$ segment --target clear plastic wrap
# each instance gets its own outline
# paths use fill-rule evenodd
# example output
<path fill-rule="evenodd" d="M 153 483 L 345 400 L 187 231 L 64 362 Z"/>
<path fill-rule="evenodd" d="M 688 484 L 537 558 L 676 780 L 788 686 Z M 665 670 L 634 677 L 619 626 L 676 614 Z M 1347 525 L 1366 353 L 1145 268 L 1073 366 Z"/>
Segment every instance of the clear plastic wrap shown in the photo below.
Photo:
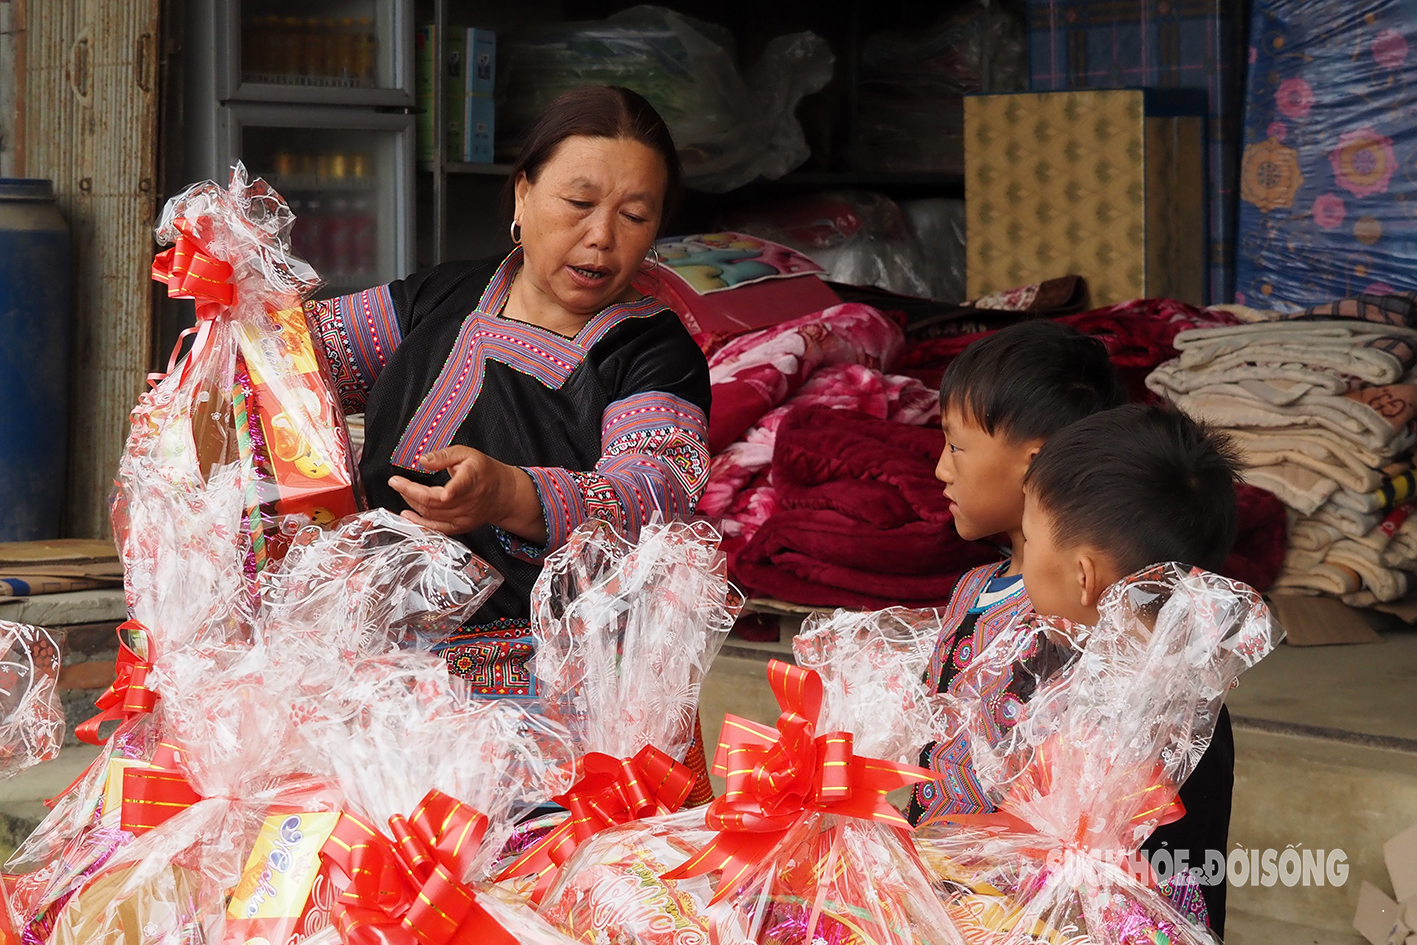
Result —
<path fill-rule="evenodd" d="M 580 750 L 627 759 L 649 744 L 682 761 L 691 740 L 702 681 L 742 607 L 741 595 L 729 584 L 718 532 L 705 522 L 654 524 L 642 528 L 639 543 L 631 545 L 615 530 L 596 520 L 576 530 L 561 550 L 549 558 L 532 593 L 536 647 L 533 669 L 540 684 L 546 715 L 567 725 Z"/>
<path fill-rule="evenodd" d="M 561 93 L 586 84 L 627 86 L 646 97 L 664 118 L 679 149 L 687 186 L 712 192 L 726 192 L 761 177 L 777 179 L 805 161 L 811 153 L 794 110 L 805 95 L 821 90 L 831 79 L 834 59 L 826 40 L 809 32 L 774 37 L 745 77 L 737 67 L 733 36 L 726 30 L 657 6 L 637 6 L 600 21 L 537 26 L 510 34 L 499 54 L 498 121 L 506 127 L 498 143 L 515 145 L 536 116 Z"/>
<path fill-rule="evenodd" d="M 281 196 L 261 180 L 250 181 L 238 163 L 228 189 L 209 182 L 191 186 L 167 203 L 156 231 L 158 242 L 175 245 L 154 261 L 154 278 L 167 284 L 171 296 L 196 300 L 197 326 L 191 351 L 139 401 L 119 468 L 113 507 L 114 532 L 123 558 L 130 613 L 153 630 L 160 652 L 189 640 L 225 641 L 249 632 L 255 575 L 281 556 L 290 537 L 305 523 L 325 524 L 357 510 L 355 475 L 345 426 L 301 303 L 320 283 L 312 268 L 290 253 L 288 237 L 294 218 Z"/>
<path fill-rule="evenodd" d="M 1160 565 L 1117 583 L 1102 597 L 1098 626 L 1086 630 L 1046 620 L 1001 637 L 960 674 L 946 699 L 950 718 L 968 734 L 975 770 L 999 813 L 946 816 L 950 822 L 921 829 L 916 843 L 933 872 L 942 901 L 971 941 L 1030 944 L 1083 934 L 1099 945 L 1128 945 L 1137 941 L 1212 942 L 1210 934 L 1186 919 L 1148 885 L 1153 875 L 1135 853 L 1157 825 L 1176 815 L 1175 794 L 1208 745 L 1227 689 L 1276 645 L 1282 634 L 1259 595 L 1244 584 L 1177 565 Z M 1072 654 L 1060 660 L 1038 660 L 1040 645 L 1060 647 Z"/>
<path fill-rule="evenodd" d="M 539 899 L 571 852 L 593 834 L 610 825 L 677 810 L 688 797 L 695 776 L 682 762 L 694 736 L 701 683 L 741 609 L 742 597 L 728 581 L 720 534 L 705 522 L 653 522 L 641 529 L 639 543 L 631 545 L 609 525 L 594 519 L 574 530 L 564 547 L 549 557 L 532 593 L 533 627 L 537 648 L 533 663 L 546 716 L 565 724 L 577 746 L 576 784 L 554 799 L 570 811 L 569 819 L 549 832 L 503 870 L 502 880 L 536 876 L 533 895 Z"/>
<path fill-rule="evenodd" d="M 296 534 L 284 559 L 263 575 L 261 623 L 264 640 L 276 649 L 325 648 L 331 655 L 376 655 L 412 645 L 427 646 L 440 641 L 476 612 L 501 583 L 501 576 L 459 542 L 411 522 L 387 510 L 375 509 L 342 519 L 330 530 L 309 526 Z"/>
<path fill-rule="evenodd" d="M 543 913 L 566 932 L 585 942 L 650 945 L 699 945 L 755 942 L 767 945 L 962 943 L 909 845 L 904 818 L 886 801 L 886 793 L 930 776 L 906 763 L 938 723 L 938 711 L 921 680 L 939 631 L 937 614 L 894 609 L 873 614 L 842 613 L 809 619 L 793 645 L 800 667 L 773 662 L 768 675 L 783 710 L 776 729 L 728 716 L 714 771 L 727 777 L 727 793 L 706 808 L 605 830 L 578 851 L 544 901 Z"/>
<path fill-rule="evenodd" d="M 0 620 L 0 778 L 6 778 L 58 755 L 64 736 L 65 723 L 63 711 L 56 689 L 60 665 L 60 653 L 57 644 L 47 631 L 41 628 Z"/>
<path fill-rule="evenodd" d="M 780 243 L 802 253 L 826 269 L 828 280 L 854 285 L 874 286 L 901 294 L 922 298 L 933 296 L 928 271 L 921 245 L 900 207 L 884 194 L 867 191 L 830 191 L 728 212 L 717 222 L 723 227 Z"/>

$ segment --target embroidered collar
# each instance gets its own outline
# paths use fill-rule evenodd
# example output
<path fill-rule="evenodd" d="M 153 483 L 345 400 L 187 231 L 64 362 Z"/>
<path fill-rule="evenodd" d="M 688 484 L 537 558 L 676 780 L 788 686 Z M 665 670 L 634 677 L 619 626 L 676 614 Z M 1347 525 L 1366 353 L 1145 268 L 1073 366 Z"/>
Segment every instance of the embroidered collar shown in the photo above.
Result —
<path fill-rule="evenodd" d="M 524 253 L 519 246 L 501 263 L 481 297 L 476 309 L 467 316 L 439 375 L 410 420 L 391 459 L 395 465 L 416 471 L 423 453 L 447 447 L 475 404 L 485 378 L 487 361 L 495 361 L 541 382 L 549 390 L 559 390 L 584 360 L 589 351 L 615 327 L 628 319 L 648 317 L 667 310 L 665 304 L 651 297 L 610 305 L 589 319 L 573 339 L 536 325 L 501 316 L 514 277 L 521 267 Z"/>

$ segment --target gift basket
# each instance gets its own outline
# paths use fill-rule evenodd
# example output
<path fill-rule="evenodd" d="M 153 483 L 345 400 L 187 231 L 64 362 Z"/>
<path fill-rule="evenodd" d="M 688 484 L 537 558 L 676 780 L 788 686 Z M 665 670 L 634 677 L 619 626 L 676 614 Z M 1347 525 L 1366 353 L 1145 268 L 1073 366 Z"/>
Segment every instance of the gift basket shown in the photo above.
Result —
<path fill-rule="evenodd" d="M 807 621 L 793 646 L 799 664 L 769 663 L 768 678 L 783 710 L 775 728 L 728 715 L 713 768 L 727 782 L 727 792 L 708 807 L 608 829 L 580 848 L 542 904 L 543 913 L 571 936 L 590 943 L 739 943 L 872 945 L 961 942 L 909 844 L 907 823 L 886 795 L 930 776 L 907 763 L 937 723 L 937 710 L 920 680 L 940 629 L 936 614 L 895 609 L 872 614 L 841 613 Z"/>
<path fill-rule="evenodd" d="M 705 522 L 650 523 L 641 530 L 639 543 L 631 546 L 612 527 L 594 519 L 574 531 L 563 548 L 551 555 L 533 591 L 533 630 L 538 648 L 533 662 L 546 717 L 562 723 L 571 733 L 578 753 L 575 785 L 554 799 L 570 814 L 523 851 L 501 873 L 504 880 L 535 877 L 529 894 L 539 899 L 576 847 L 607 826 L 679 809 L 689 796 L 695 776 L 684 762 L 696 729 L 700 686 L 742 606 L 741 596 L 729 583 L 720 534 Z"/>
<path fill-rule="evenodd" d="M 64 715 L 56 690 L 60 664 L 59 648 L 48 632 L 41 628 L 0 620 L 0 687 L 0 778 L 9 777 L 37 764 L 57 757 L 64 736 Z"/>
<path fill-rule="evenodd" d="M 1153 829 L 1182 815 L 1176 793 L 1208 745 L 1227 689 L 1276 645 L 1282 634 L 1257 592 L 1238 582 L 1173 564 L 1148 569 L 1112 586 L 1099 603 L 1100 619 L 1093 629 L 1074 628 L 1043 618 L 995 641 L 957 679 L 947 700 L 950 736 L 967 735 L 976 772 L 996 811 L 943 816 L 944 822 L 920 827 L 916 842 L 951 917 L 971 941 L 1012 945 L 1086 940 L 1101 945 L 1214 942 L 1209 932 L 1189 920 L 1154 889 L 1158 878 L 1137 851 Z M 1070 652 L 1065 659 L 1043 659 L 1049 646 Z"/>
<path fill-rule="evenodd" d="M 320 285 L 313 268 L 290 253 L 289 234 L 295 218 L 279 194 L 237 164 L 228 189 L 209 182 L 194 185 L 168 201 L 156 230 L 158 242 L 173 245 L 154 260 L 153 274 L 174 298 L 194 299 L 197 322 L 190 351 L 154 382 L 132 413 L 132 427 L 118 470 L 113 506 L 114 535 L 122 555 L 130 613 L 158 635 L 165 646 L 194 639 L 223 641 L 249 634 L 257 575 L 283 555 L 292 536 L 308 523 L 325 525 L 358 510 L 356 478 L 345 424 L 301 302 Z"/>

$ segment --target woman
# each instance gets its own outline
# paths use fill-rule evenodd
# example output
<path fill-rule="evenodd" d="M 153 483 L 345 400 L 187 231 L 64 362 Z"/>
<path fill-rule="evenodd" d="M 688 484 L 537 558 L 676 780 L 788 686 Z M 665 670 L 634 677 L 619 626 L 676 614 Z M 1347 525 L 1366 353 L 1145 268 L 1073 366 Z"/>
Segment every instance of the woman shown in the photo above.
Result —
<path fill-rule="evenodd" d="M 362 293 L 306 305 L 321 334 L 346 412 L 364 412 L 366 435 L 361 470 L 369 502 L 457 538 L 500 571 L 506 580 L 493 597 L 442 649 L 450 668 L 483 696 L 534 699 L 537 687 L 530 671 L 529 595 L 544 560 L 586 518 L 606 519 L 632 540 L 653 514 L 682 519 L 693 513 L 709 472 L 706 427 L 710 395 L 706 360 L 672 310 L 634 290 L 679 185 L 680 165 L 669 131 L 647 100 L 624 88 L 590 87 L 570 91 L 552 103 L 531 127 L 506 189 L 514 251 L 502 261 L 450 263 Z"/>

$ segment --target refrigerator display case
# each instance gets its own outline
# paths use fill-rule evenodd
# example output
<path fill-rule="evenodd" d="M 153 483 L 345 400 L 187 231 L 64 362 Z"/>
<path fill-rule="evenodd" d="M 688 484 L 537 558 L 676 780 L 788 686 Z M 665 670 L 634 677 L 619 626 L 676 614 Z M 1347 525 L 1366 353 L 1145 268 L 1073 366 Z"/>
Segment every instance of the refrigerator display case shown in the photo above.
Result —
<path fill-rule="evenodd" d="M 217 35 L 223 37 L 216 50 L 217 93 L 220 99 L 296 103 L 413 106 L 412 3 L 391 0 L 217 0 L 211 11 Z"/>
<path fill-rule="evenodd" d="M 287 200 L 297 219 L 291 238 L 295 252 L 311 263 L 326 281 L 325 295 L 343 294 L 402 277 L 414 268 L 413 116 L 372 112 L 334 112 L 313 108 L 234 103 L 223 107 L 221 135 L 228 164 L 240 156 L 251 173 L 267 179 Z"/>
<path fill-rule="evenodd" d="M 295 252 L 310 261 L 326 282 L 322 296 L 347 293 L 404 277 L 416 267 L 415 148 L 412 0 L 187 0 L 185 109 L 186 179 L 228 182 L 232 165 L 240 159 L 251 174 L 267 179 L 286 198 L 297 218 L 292 237 Z"/>

